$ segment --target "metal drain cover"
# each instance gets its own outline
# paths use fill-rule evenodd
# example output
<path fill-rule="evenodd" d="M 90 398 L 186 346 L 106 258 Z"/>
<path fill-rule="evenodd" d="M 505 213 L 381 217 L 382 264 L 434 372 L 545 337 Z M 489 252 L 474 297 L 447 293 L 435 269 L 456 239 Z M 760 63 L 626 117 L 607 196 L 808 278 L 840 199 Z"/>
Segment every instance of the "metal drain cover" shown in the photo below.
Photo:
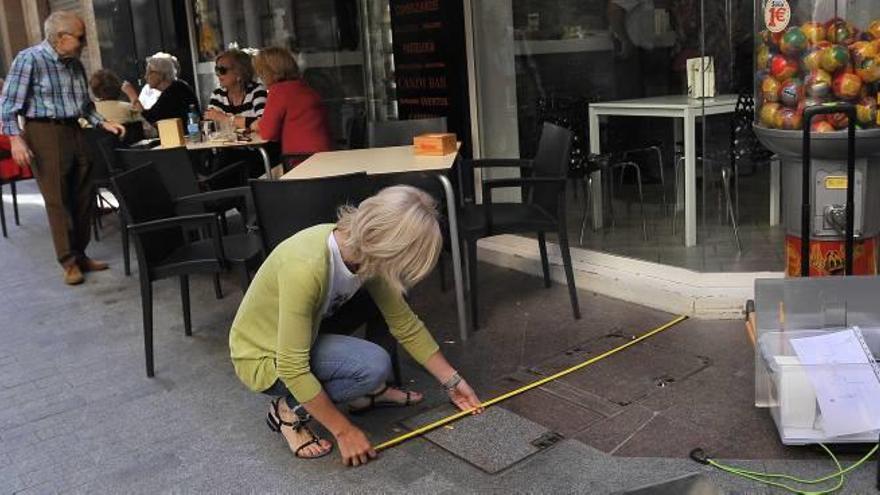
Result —
<path fill-rule="evenodd" d="M 530 456 L 557 443 L 562 437 L 538 424 L 500 407 L 493 407 L 488 409 L 481 415 L 466 417 L 424 435 L 426 439 L 489 474 L 497 473 Z M 413 430 L 458 412 L 454 407 L 447 405 L 426 412 L 403 421 L 403 425 L 408 429 Z"/>

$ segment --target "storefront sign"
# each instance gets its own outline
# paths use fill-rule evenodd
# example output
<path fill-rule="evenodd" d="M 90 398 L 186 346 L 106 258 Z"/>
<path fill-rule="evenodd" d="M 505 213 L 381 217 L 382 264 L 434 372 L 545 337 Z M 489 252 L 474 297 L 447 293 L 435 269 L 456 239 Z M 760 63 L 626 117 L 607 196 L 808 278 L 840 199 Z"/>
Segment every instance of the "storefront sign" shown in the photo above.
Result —
<path fill-rule="evenodd" d="M 469 131 L 466 68 L 466 59 L 464 47 L 463 6 L 461 2 L 450 2 L 438 0 L 390 0 L 396 88 L 399 120 L 438 117 L 446 117 L 449 130 L 456 133 L 460 139 L 466 138 Z"/>

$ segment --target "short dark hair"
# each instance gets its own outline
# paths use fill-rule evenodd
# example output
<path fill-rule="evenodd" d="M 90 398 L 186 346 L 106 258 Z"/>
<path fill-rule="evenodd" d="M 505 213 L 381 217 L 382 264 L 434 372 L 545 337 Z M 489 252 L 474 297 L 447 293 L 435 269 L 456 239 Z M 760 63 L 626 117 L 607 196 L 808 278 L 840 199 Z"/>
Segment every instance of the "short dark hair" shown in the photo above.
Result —
<path fill-rule="evenodd" d="M 102 100 L 110 100 L 119 99 L 122 93 L 121 88 L 122 83 L 118 75 L 113 71 L 106 69 L 102 69 L 95 72 L 91 77 L 89 82 L 90 88 L 95 97 Z"/>

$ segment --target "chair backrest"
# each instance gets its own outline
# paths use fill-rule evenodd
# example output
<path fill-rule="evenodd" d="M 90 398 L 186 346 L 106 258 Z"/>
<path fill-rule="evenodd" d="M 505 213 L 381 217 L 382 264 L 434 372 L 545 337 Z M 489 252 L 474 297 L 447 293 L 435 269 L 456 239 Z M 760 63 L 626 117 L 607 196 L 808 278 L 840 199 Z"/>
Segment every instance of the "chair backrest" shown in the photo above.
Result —
<path fill-rule="evenodd" d="M 172 199 L 199 193 L 198 180 L 191 163 L 188 152 L 185 147 L 147 150 L 129 150 L 117 149 L 117 155 L 128 170 L 150 163 L 155 164 L 155 169 L 164 183 Z"/>
<path fill-rule="evenodd" d="M 126 222 L 133 224 L 176 216 L 172 199 L 158 171 L 151 165 L 144 165 L 115 175 L 112 180 L 126 218 Z M 165 258 L 185 242 L 182 231 L 178 228 L 159 231 L 149 232 L 135 238 L 135 245 L 139 258 L 148 264 Z"/>
<path fill-rule="evenodd" d="M 93 128 L 85 129 L 85 137 L 87 144 L 87 154 L 92 166 L 91 172 L 93 181 L 100 183 L 106 183 L 112 175 L 120 171 L 115 158 L 114 149 L 121 144 L 118 138 L 114 135 L 102 129 Z"/>
<path fill-rule="evenodd" d="M 267 254 L 280 243 L 301 230 L 317 224 L 335 222 L 338 208 L 346 204 L 356 205 L 369 195 L 365 172 L 313 179 L 281 180 L 251 180 L 250 184 L 259 227 L 265 251 Z"/>
<path fill-rule="evenodd" d="M 538 145 L 537 152 L 534 161 L 532 177 L 566 178 L 569 164 L 572 142 L 572 131 L 551 123 L 544 123 Z M 527 198 L 529 202 L 539 205 L 554 216 L 558 210 L 560 198 L 564 204 L 564 194 L 560 196 L 559 191 L 565 192 L 564 182 L 561 186 L 552 184 L 542 185 L 536 185 L 530 188 Z"/>
<path fill-rule="evenodd" d="M 415 136 L 425 133 L 447 131 L 447 122 L 446 117 L 390 121 L 371 121 L 367 123 L 367 140 L 369 147 L 379 147 L 411 145 Z"/>

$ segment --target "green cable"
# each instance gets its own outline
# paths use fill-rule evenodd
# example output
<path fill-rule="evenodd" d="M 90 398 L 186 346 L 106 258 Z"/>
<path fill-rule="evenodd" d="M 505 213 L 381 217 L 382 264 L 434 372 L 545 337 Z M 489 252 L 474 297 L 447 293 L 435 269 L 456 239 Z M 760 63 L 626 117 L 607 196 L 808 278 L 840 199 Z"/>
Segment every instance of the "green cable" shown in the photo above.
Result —
<path fill-rule="evenodd" d="M 825 445 L 819 444 L 835 463 L 838 470 L 818 479 L 806 480 L 785 474 L 775 473 L 765 473 L 748 470 L 734 466 L 725 465 L 703 455 L 702 449 L 696 449 L 690 455 L 695 461 L 710 465 L 727 473 L 779 488 L 792 493 L 807 495 L 824 495 L 832 493 L 840 489 L 843 485 L 845 480 L 844 475 L 864 464 L 869 459 L 877 452 L 880 445 L 876 445 L 862 458 L 850 466 L 844 469 L 835 455 Z M 821 483 L 834 478 L 838 478 L 836 485 L 828 489 L 817 491 L 803 491 L 782 483 L 765 478 L 783 479 L 802 484 L 811 485 Z"/>

